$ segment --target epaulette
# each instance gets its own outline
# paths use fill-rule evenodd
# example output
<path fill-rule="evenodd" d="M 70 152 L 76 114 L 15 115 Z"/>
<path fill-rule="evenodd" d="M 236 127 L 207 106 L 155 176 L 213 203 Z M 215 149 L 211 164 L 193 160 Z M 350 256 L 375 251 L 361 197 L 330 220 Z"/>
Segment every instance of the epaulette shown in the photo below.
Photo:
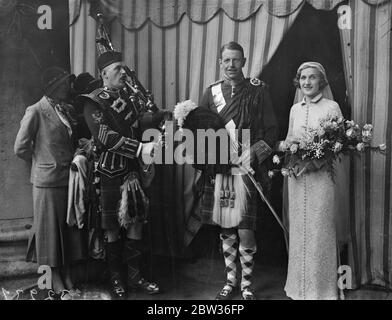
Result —
<path fill-rule="evenodd" d="M 250 78 L 250 84 L 254 85 L 255 86 L 261 86 L 263 87 L 267 85 L 264 82 L 259 79 L 255 77 L 254 78 Z"/>
<path fill-rule="evenodd" d="M 77 96 L 80 98 L 86 98 L 91 100 L 97 103 L 102 106 L 103 106 L 105 100 L 108 100 L 110 97 L 110 95 L 106 92 L 104 88 L 98 88 L 88 94 L 84 94 Z"/>
<path fill-rule="evenodd" d="M 219 80 L 210 84 L 209 86 L 208 84 L 208 88 L 212 88 L 211 87 L 220 83 L 224 82 L 224 80 L 222 79 L 220 80 Z"/>
<path fill-rule="evenodd" d="M 94 98 L 96 97 L 103 92 L 104 92 L 104 88 L 98 88 L 96 89 L 91 92 L 87 94 L 82 94 L 78 96 L 82 97 L 85 97 L 95 100 Z"/>

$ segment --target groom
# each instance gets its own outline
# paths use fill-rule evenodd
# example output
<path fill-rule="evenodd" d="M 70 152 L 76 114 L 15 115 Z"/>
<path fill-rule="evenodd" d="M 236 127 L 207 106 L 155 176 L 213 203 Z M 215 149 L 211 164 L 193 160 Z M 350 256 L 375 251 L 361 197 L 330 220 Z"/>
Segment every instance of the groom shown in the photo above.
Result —
<path fill-rule="evenodd" d="M 270 97 L 265 84 L 257 78 L 245 78 L 242 71 L 246 61 L 242 46 L 235 42 L 229 42 L 221 47 L 221 56 L 219 60 L 220 67 L 223 74 L 223 79 L 212 84 L 207 88 L 199 105 L 212 110 L 220 115 L 228 129 L 236 128 L 240 132 L 244 129 L 250 129 L 250 148 L 244 149 L 241 155 L 234 164 L 244 164 L 249 163 L 256 172 L 257 177 L 266 176 L 267 171 L 263 164 L 264 160 L 271 154 L 273 146 L 277 139 L 278 128 Z M 254 255 L 257 249 L 255 234 L 257 223 L 257 193 L 246 177 L 242 175 L 241 183 L 246 184 L 246 189 L 250 190 L 245 199 L 246 210 L 238 210 L 243 205 L 226 205 L 231 201 L 240 201 L 238 196 L 239 190 L 234 190 L 229 199 L 217 197 L 216 188 L 221 189 L 224 181 L 233 181 L 239 178 L 231 174 L 220 177 L 216 176 L 206 180 L 203 191 L 203 199 L 211 199 L 212 201 L 202 201 L 201 208 L 202 212 L 213 215 L 213 217 L 225 215 L 237 215 L 237 223 L 227 224 L 228 219 L 219 221 L 212 219 L 221 226 L 220 236 L 226 268 L 227 279 L 225 285 L 215 298 L 219 300 L 227 300 L 233 297 L 234 290 L 238 285 L 236 261 L 238 254 L 242 269 L 240 285 L 242 299 L 251 300 L 257 299 L 251 287 L 251 280 L 254 263 Z M 233 188 L 237 185 L 233 182 Z M 219 214 L 213 211 L 219 210 Z"/>

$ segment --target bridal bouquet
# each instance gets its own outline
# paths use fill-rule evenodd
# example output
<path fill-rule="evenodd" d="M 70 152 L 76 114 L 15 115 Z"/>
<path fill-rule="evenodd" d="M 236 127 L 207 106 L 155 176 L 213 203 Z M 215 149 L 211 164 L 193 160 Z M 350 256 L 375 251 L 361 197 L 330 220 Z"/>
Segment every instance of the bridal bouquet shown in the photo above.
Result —
<path fill-rule="evenodd" d="M 292 176 L 297 177 L 306 172 L 317 171 L 323 169 L 327 169 L 334 178 L 334 160 L 341 160 L 341 155 L 353 154 L 359 154 L 368 150 L 376 151 L 384 154 L 387 146 L 383 144 L 375 147 L 371 145 L 373 125 L 367 123 L 361 127 L 353 121 L 346 120 L 341 117 L 330 116 L 320 121 L 320 126 L 316 129 L 309 129 L 303 137 L 298 141 L 290 143 L 286 143 L 284 147 L 285 151 L 282 157 L 275 155 L 272 160 L 276 164 L 280 164 L 283 157 L 282 167 L 280 171 L 283 176 Z M 275 169 L 269 172 L 269 176 L 273 177 Z"/>

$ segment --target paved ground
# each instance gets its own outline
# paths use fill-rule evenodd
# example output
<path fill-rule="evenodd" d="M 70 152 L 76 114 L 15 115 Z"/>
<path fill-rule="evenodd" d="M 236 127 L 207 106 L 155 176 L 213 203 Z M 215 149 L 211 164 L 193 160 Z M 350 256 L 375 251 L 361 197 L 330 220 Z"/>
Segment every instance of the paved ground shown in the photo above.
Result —
<path fill-rule="evenodd" d="M 150 296 L 139 293 L 134 293 L 129 296 L 129 300 L 212 300 L 221 287 L 224 281 L 223 271 L 224 267 L 223 262 L 219 259 L 202 259 L 193 263 L 180 263 L 167 260 L 156 261 L 155 279 L 159 284 L 163 291 L 160 295 Z M 254 286 L 258 299 L 263 300 L 288 300 L 283 289 L 286 274 L 283 268 L 256 265 L 254 280 Z M 36 286 L 37 280 L 37 276 L 32 276 L 19 279 L 14 279 L 0 280 L 0 288 L 4 289 L 0 293 L 0 299 L 9 298 L 14 295 L 17 289 L 26 289 L 24 293 L 19 293 L 19 299 L 33 299 L 40 300 L 48 297 L 48 291 L 39 290 Z M 89 300 L 110 300 L 110 295 L 103 283 L 96 279 L 87 283 L 79 284 L 82 295 L 74 299 Z M 392 300 L 392 292 L 388 292 L 376 288 L 372 289 L 364 289 L 346 292 L 345 295 L 346 300 Z M 239 293 L 234 299 L 240 299 Z M 34 289 L 38 291 L 30 291 Z"/>

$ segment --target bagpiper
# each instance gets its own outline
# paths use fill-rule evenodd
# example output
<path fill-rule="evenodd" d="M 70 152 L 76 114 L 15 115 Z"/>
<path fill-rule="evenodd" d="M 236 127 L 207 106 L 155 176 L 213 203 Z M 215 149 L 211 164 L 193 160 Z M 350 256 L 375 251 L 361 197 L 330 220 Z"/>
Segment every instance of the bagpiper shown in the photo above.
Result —
<path fill-rule="evenodd" d="M 97 62 L 103 86 L 86 95 L 82 95 L 84 117 L 93 138 L 98 155 L 96 170 L 100 181 L 100 199 L 101 225 L 105 235 L 105 242 L 106 256 L 110 275 L 111 291 L 115 299 L 124 299 L 127 295 L 127 291 L 139 289 L 148 294 L 160 293 L 160 289 L 156 283 L 145 280 L 141 273 L 140 264 L 142 249 L 142 230 L 148 214 L 148 199 L 143 190 L 146 185 L 143 181 L 143 168 L 142 155 L 152 155 L 155 146 L 154 142 L 142 143 L 140 127 L 138 125 L 143 107 L 148 102 L 137 87 L 127 82 L 128 77 L 121 53 L 113 51 L 106 51 L 99 56 Z M 122 276 L 122 265 L 124 261 L 127 267 L 126 282 Z"/>

